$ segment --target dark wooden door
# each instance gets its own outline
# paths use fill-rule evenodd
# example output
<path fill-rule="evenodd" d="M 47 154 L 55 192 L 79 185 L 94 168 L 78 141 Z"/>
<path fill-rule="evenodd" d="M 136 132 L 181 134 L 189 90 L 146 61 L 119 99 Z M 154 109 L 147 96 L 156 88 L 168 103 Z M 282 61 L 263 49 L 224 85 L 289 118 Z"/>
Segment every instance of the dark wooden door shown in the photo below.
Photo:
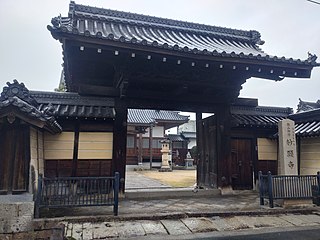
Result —
<path fill-rule="evenodd" d="M 231 143 L 232 147 L 232 183 L 233 189 L 252 189 L 253 185 L 253 154 L 252 139 L 232 139 Z"/>
<path fill-rule="evenodd" d="M 216 117 L 212 116 L 207 118 L 200 120 L 200 124 L 197 123 L 197 149 L 199 156 L 197 167 L 197 183 L 199 187 L 203 186 L 213 188 L 218 188 L 218 182 L 217 178 L 218 174 L 218 167 L 217 156 L 218 152 L 217 145 L 217 136 Z"/>
<path fill-rule="evenodd" d="M 24 192 L 28 190 L 29 171 L 30 153 L 30 141 L 29 130 L 27 127 L 17 126 L 12 126 L 4 128 L 0 131 L 0 193 L 4 194 L 11 193 L 17 193 Z"/>

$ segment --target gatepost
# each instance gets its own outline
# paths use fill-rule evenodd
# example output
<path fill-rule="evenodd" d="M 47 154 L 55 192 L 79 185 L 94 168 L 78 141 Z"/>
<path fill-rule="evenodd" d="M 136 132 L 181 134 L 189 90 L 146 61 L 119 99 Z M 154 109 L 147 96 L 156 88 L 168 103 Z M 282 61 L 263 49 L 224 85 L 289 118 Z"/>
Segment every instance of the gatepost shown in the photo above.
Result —
<path fill-rule="evenodd" d="M 295 122 L 289 119 L 285 119 L 278 122 L 279 140 L 279 146 L 278 169 L 278 175 L 298 175 L 297 149 L 296 143 L 295 128 Z M 308 200 L 300 200 L 286 199 L 279 203 L 283 206 L 288 207 L 294 205 L 312 203 Z M 286 184 L 289 184 L 298 188 L 304 184 L 300 182 L 298 178 L 296 179 L 292 179 L 293 182 L 290 184 L 287 180 Z M 279 185 L 283 187 L 282 191 L 283 191 L 281 195 L 284 196 L 286 195 L 286 187 L 283 183 Z"/>
<path fill-rule="evenodd" d="M 297 153 L 296 148 L 296 143 L 295 132 L 294 121 L 293 121 L 289 119 L 285 119 L 280 121 L 279 121 L 278 125 L 279 137 L 279 151 L 278 174 L 281 175 L 298 175 Z"/>

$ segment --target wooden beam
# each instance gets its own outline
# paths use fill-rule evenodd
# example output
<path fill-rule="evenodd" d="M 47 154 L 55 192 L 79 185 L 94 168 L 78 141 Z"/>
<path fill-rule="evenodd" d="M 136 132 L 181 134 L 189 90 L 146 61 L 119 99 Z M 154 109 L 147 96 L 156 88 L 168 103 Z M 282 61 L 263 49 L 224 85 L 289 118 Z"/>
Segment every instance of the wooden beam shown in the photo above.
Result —
<path fill-rule="evenodd" d="M 120 95 L 120 92 L 118 88 L 112 87 L 100 86 L 88 84 L 79 84 L 78 87 L 78 93 L 81 94 L 88 94 L 104 96 L 117 97 L 121 96 Z"/>
<path fill-rule="evenodd" d="M 198 158 L 197 167 L 197 186 L 199 187 L 203 187 L 204 185 L 204 176 L 203 172 L 204 164 L 204 152 L 203 139 L 202 139 L 204 132 L 203 133 L 202 122 L 202 113 L 198 111 L 196 113 L 196 134 L 197 154 L 197 160 Z"/>
<path fill-rule="evenodd" d="M 72 176 L 75 177 L 77 176 L 78 162 L 78 158 L 79 140 L 79 122 L 76 122 L 74 128 L 74 147 L 73 151 L 72 168 Z"/>

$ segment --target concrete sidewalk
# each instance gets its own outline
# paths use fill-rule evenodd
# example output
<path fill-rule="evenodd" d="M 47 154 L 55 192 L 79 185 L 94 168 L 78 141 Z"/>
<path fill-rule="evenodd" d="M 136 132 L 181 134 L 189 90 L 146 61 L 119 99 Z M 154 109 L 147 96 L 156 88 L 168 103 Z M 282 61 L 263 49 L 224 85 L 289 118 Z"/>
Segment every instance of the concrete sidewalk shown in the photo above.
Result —
<path fill-rule="evenodd" d="M 238 234 L 245 230 L 247 233 L 269 230 L 277 231 L 285 229 L 298 230 L 295 228 L 307 227 L 312 228 L 319 232 L 320 226 L 320 216 L 318 212 L 309 214 L 281 214 L 274 216 L 267 215 L 251 216 L 232 216 L 222 217 L 218 216 L 210 217 L 197 217 L 174 219 L 148 220 L 107 221 L 101 222 L 88 222 L 74 223 L 67 221 L 62 223 L 65 225 L 65 236 L 74 239 L 80 240 L 97 239 L 198 239 L 200 233 L 214 234 L 216 236 L 221 236 Z"/>
<path fill-rule="evenodd" d="M 216 212 L 214 213 L 233 211 L 256 211 L 265 210 L 267 206 L 259 206 L 259 198 L 257 193 L 250 191 L 239 191 L 229 195 L 211 194 L 213 190 L 208 190 L 208 194 L 204 197 L 197 197 L 198 192 L 194 192 L 193 189 L 189 189 L 190 195 L 189 197 L 183 197 L 167 198 L 168 192 L 163 192 L 163 196 L 158 199 L 149 199 L 145 198 L 139 199 L 130 199 L 124 198 L 119 201 L 119 217 L 132 216 L 139 216 L 148 215 L 153 216 L 157 215 L 174 214 L 197 213 Z M 104 206 L 102 207 L 90 207 L 74 208 L 52 209 L 47 212 L 43 212 L 42 216 L 51 217 L 86 216 L 98 216 L 100 215 L 113 217 L 113 208 L 109 206 Z M 142 196 L 149 193 L 143 192 L 138 193 Z M 202 190 L 205 195 L 207 190 Z M 171 192 L 178 195 L 176 191 Z"/>
<path fill-rule="evenodd" d="M 119 207 L 119 216 L 115 217 L 112 214 L 112 207 L 96 207 L 72 208 L 64 209 L 60 212 L 54 211 L 55 215 L 59 218 L 47 218 L 35 220 L 38 229 L 44 228 L 49 225 L 55 226 L 61 223 L 65 226 L 65 236 L 80 240 L 95 239 L 191 239 L 197 239 L 198 234 L 202 233 L 215 234 L 219 233 L 224 234 L 228 233 L 233 234 L 239 231 L 253 231 L 267 229 L 273 229 L 294 228 L 300 226 L 310 227 L 320 229 L 320 216 L 319 209 L 311 205 L 298 208 L 286 209 L 278 207 L 271 209 L 267 206 L 260 206 L 258 194 L 251 191 L 234 191 L 228 195 L 218 195 L 203 198 L 199 197 L 161 199 L 153 200 L 137 200 L 121 199 Z"/>
<path fill-rule="evenodd" d="M 320 217 L 319 208 L 310 205 L 306 205 L 288 209 L 277 207 L 270 209 L 268 205 L 260 206 L 258 193 L 253 191 L 229 191 L 228 194 L 222 195 L 218 192 L 210 190 L 189 188 L 183 189 L 172 189 L 155 180 L 154 182 L 148 178 L 144 178 L 142 182 L 147 182 L 149 187 L 153 184 L 154 188 L 145 189 L 146 185 L 141 184 L 141 177 L 146 177 L 136 172 L 130 172 L 131 176 L 138 181 L 132 181 L 132 186 L 127 192 L 127 197 L 131 191 L 142 196 L 137 198 L 121 198 L 119 204 L 119 216 L 113 217 L 113 207 L 94 207 L 72 208 L 50 211 L 46 213 L 49 218 L 44 218 L 35 220 L 36 229 L 43 229 L 49 226 L 56 226 L 62 223 L 65 227 L 65 236 L 71 239 L 87 240 L 92 239 L 189 239 L 197 239 L 201 234 L 216 235 L 234 234 L 240 231 L 261 231 L 265 229 L 274 229 L 295 228 L 303 226 L 320 229 Z M 155 199 L 146 197 L 155 192 L 159 194 Z M 188 197 L 182 197 L 180 190 L 188 193 Z"/>

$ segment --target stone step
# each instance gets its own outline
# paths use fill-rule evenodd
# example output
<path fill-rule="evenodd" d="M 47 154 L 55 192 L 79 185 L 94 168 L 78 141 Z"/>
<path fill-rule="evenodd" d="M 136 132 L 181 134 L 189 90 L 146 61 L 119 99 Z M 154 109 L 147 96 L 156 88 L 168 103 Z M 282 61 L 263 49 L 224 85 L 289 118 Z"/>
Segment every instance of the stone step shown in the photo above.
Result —
<path fill-rule="evenodd" d="M 205 189 L 183 188 L 158 188 L 156 189 L 142 189 L 130 190 L 126 190 L 125 194 L 125 198 L 128 199 L 160 199 L 164 198 L 168 199 L 168 198 L 195 197 L 207 197 L 220 196 L 222 192 L 218 189 Z"/>

